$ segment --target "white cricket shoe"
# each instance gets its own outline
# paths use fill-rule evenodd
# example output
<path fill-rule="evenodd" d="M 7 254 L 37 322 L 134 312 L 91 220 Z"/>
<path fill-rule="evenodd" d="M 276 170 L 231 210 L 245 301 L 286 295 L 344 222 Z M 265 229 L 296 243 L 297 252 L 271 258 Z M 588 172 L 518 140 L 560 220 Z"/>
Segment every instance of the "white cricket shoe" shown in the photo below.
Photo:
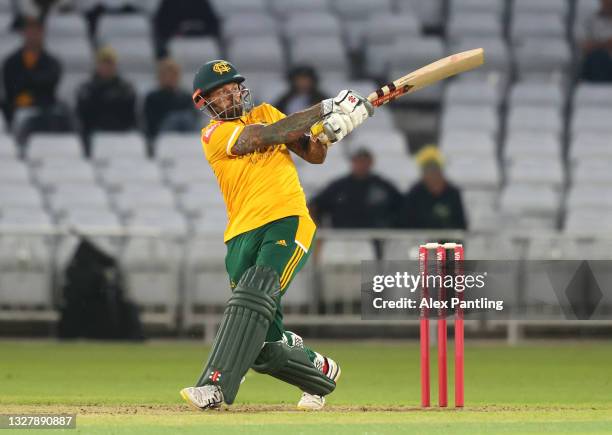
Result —
<path fill-rule="evenodd" d="M 327 376 L 335 382 L 337 382 L 341 374 L 341 370 L 339 365 L 335 361 L 330 358 L 325 357 L 317 353 L 314 363 L 315 367 L 321 371 Z M 312 410 L 321 410 L 325 404 L 325 396 L 315 395 L 305 392 L 303 392 L 302 396 L 297 406 L 299 409 Z"/>
<path fill-rule="evenodd" d="M 223 402 L 223 394 L 220 388 L 216 385 L 206 385 L 201 387 L 188 387 L 181 390 L 180 393 L 181 397 L 191 406 L 199 410 L 203 410 L 220 407 Z"/>

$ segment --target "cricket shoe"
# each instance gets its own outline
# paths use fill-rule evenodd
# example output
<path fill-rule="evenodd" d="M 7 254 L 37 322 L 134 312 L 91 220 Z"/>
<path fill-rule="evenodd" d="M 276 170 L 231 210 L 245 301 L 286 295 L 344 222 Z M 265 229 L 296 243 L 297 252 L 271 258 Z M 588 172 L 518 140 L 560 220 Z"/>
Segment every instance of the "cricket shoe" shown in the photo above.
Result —
<path fill-rule="evenodd" d="M 181 390 L 180 393 L 181 397 L 191 406 L 199 410 L 211 409 L 220 407 L 223 402 L 223 394 L 220 388 L 216 385 L 205 385 L 200 387 L 188 387 Z"/>
<path fill-rule="evenodd" d="M 337 382 L 341 374 L 340 366 L 332 359 L 316 353 L 316 357 L 314 363 L 315 367 L 320 370 L 323 374 L 331 379 L 335 382 Z M 299 409 L 312 410 L 321 410 L 325 404 L 325 396 L 316 395 L 305 392 L 303 392 L 302 396 L 297 406 Z"/>

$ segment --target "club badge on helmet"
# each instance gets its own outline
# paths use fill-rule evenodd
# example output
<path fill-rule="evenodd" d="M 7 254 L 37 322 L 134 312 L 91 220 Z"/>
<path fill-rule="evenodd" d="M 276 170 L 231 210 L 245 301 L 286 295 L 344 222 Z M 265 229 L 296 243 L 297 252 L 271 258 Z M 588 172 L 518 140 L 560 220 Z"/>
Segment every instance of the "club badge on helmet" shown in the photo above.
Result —
<path fill-rule="evenodd" d="M 233 64 L 224 60 L 213 60 L 206 63 L 199 68 L 195 75 L 193 83 L 193 93 L 192 98 L 197 109 L 205 113 L 215 120 L 222 120 L 236 119 L 246 114 L 253 107 L 250 91 L 243 84 L 245 77 L 240 74 Z M 239 85 L 238 98 L 234 99 L 235 103 L 229 107 L 219 110 L 216 103 L 219 98 L 209 98 L 210 93 L 219 87 L 229 83 L 236 83 Z"/>

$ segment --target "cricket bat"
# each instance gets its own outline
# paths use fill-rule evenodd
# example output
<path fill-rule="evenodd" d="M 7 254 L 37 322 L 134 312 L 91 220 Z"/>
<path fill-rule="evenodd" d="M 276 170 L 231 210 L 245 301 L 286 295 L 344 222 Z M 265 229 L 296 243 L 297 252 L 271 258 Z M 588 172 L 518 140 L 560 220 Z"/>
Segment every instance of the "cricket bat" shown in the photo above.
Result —
<path fill-rule="evenodd" d="M 366 97 L 374 107 L 378 107 L 392 101 L 401 96 L 412 93 L 439 81 L 455 75 L 464 72 L 474 69 L 480 66 L 484 63 L 484 51 L 482 47 L 462 52 L 440 59 L 377 89 Z M 323 134 L 323 124 L 319 122 L 311 127 L 311 135 L 316 136 Z"/>

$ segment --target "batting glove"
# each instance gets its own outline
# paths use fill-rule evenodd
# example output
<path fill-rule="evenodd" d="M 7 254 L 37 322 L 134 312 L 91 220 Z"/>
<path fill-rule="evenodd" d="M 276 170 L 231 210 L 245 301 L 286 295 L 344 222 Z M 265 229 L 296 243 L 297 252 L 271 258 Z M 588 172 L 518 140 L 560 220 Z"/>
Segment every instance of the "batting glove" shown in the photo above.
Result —
<path fill-rule="evenodd" d="M 371 103 L 364 97 L 349 89 L 341 91 L 335 98 L 322 101 L 322 115 L 324 117 L 332 113 L 344 114 L 350 116 L 353 128 L 359 126 L 364 120 L 373 115 L 374 109 Z"/>
<path fill-rule="evenodd" d="M 336 143 L 343 139 L 348 134 L 354 129 L 354 125 L 349 115 L 342 113 L 332 113 L 323 118 L 323 130 L 328 141 L 332 143 Z"/>

